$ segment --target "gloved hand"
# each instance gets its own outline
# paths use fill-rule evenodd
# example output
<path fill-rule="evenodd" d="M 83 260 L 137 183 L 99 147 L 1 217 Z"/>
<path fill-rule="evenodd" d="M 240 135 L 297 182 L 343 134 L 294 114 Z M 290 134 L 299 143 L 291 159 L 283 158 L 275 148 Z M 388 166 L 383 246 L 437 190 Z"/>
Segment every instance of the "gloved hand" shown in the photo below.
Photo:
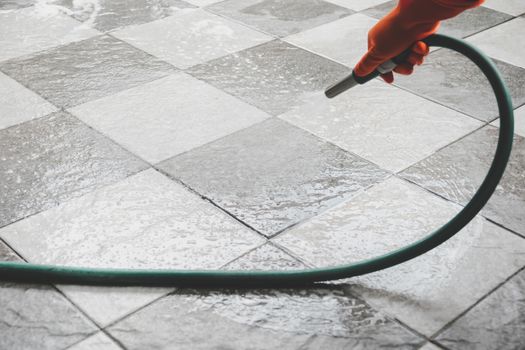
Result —
<path fill-rule="evenodd" d="M 441 20 L 447 19 L 455 16 L 467 9 L 478 6 L 484 1 L 482 0 L 399 0 L 398 5 L 375 25 L 368 33 L 368 51 L 354 68 L 356 76 L 364 76 L 372 72 L 380 65 L 411 47 L 411 51 L 405 63 L 398 65 L 393 72 L 407 75 L 412 73 L 414 66 L 422 64 L 424 58 L 429 52 L 428 46 L 420 40 L 437 31 Z M 394 79 L 392 72 L 381 75 L 387 83 L 392 83 Z"/>

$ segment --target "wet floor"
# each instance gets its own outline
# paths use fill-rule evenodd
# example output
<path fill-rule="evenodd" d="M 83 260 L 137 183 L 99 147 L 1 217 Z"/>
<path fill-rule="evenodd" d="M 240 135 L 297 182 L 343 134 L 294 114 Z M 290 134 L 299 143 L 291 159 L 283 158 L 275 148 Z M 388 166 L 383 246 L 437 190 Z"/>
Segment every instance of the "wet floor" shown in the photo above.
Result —
<path fill-rule="evenodd" d="M 365 259 L 407 245 L 442 225 L 465 205 L 483 179 L 495 147 L 499 122 L 491 92 L 477 68 L 455 53 L 435 50 L 413 76 L 399 79 L 391 87 L 378 80 L 328 101 L 322 89 L 348 72 L 366 47 L 366 31 L 394 5 L 394 1 L 304 0 L 30 0 L 0 2 L 0 260 L 96 267 L 289 270 L 333 265 Z M 303 289 L 257 290 L 200 290 L 130 287 L 124 288 L 0 283 L 0 349 L 380 349 L 521 349 L 525 341 L 525 127 L 525 45 L 512 39 L 525 31 L 525 7 L 520 0 L 490 2 L 443 25 L 442 32 L 469 40 L 493 58 L 512 94 L 516 117 L 515 145 L 505 177 L 484 211 L 454 238 L 424 256 L 397 267 L 358 278 Z"/>

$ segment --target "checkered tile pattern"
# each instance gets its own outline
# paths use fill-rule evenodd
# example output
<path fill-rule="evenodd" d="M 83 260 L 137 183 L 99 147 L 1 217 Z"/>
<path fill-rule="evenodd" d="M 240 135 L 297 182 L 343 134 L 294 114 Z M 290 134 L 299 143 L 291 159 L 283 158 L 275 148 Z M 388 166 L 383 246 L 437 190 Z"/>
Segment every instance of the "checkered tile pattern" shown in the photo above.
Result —
<path fill-rule="evenodd" d="M 366 33 L 396 2 L 381 0 L 143 0 L 49 1 L 0 1 L 0 260 L 75 266 L 146 268 L 260 269 L 298 269 L 326 266 L 369 258 L 409 244 L 443 224 L 467 202 L 481 182 L 494 152 L 499 123 L 493 95 L 477 68 L 456 53 L 434 50 L 411 77 L 399 77 L 392 86 L 377 80 L 327 101 L 322 89 L 349 72 L 366 48 Z M 456 349 L 521 349 L 525 332 L 525 50 L 525 8 L 521 0 L 487 1 L 485 5 L 444 23 L 441 32 L 467 39 L 492 57 L 509 87 L 516 112 L 515 146 L 505 177 L 483 212 L 454 238 L 422 257 L 392 269 L 307 290 L 197 290 L 131 287 L 45 286 L 0 283 L 0 349 L 347 349 L 351 348 Z"/>

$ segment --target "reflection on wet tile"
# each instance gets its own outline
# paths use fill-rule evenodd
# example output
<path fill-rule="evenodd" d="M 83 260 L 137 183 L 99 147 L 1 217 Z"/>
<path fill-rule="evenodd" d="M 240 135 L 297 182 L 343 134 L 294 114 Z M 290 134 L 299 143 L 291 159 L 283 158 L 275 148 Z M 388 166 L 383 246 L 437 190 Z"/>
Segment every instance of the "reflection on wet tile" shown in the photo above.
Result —
<path fill-rule="evenodd" d="M 490 121 L 498 116 L 496 100 L 493 92 L 487 80 L 478 68 L 466 58 L 457 53 L 446 50 L 440 50 L 430 54 L 425 63 L 421 66 L 410 76 L 397 75 L 395 84 L 447 106 L 465 113 L 483 121 Z M 497 67 L 510 91 L 515 108 L 525 103 L 525 69 L 494 60 Z"/>
<path fill-rule="evenodd" d="M 414 349 L 423 342 L 414 335 L 348 293 L 344 287 L 326 288 L 321 287 L 317 289 L 299 290 L 218 291 L 201 292 L 193 290 L 182 290 L 160 300 L 109 328 L 109 332 L 129 349 L 163 348 L 222 349 L 346 349 L 355 348 L 370 349 L 399 347 L 405 349 Z"/>
<path fill-rule="evenodd" d="M 57 11 L 39 11 L 40 8 L 30 7 L 15 11 L 1 11 L 2 2 L 0 2 L 0 48 L 0 61 L 5 60 L 40 51 L 46 49 L 76 41 L 83 40 L 98 34 L 96 30 L 81 26 L 81 24 L 68 16 Z"/>
<path fill-rule="evenodd" d="M 351 67 L 355 66 L 367 49 L 367 33 L 377 20 L 361 14 L 355 14 L 344 18 L 285 38 L 284 40 L 298 46 L 322 55 Z M 353 40 L 349 40 L 348 37 L 353 37 Z"/>
<path fill-rule="evenodd" d="M 402 173 L 403 177 L 453 201 L 464 204 L 471 198 L 481 183 L 487 172 L 494 153 L 498 135 L 498 129 L 489 126 L 482 129 L 452 145 L 445 148 L 434 155 L 411 167 Z M 512 155 L 503 178 L 495 192 L 483 210 L 483 215 L 492 220 L 525 236 L 525 181 L 525 137 L 515 136 Z"/>
<path fill-rule="evenodd" d="M 72 11 L 72 16 L 81 22 L 102 31 L 106 31 L 121 27 L 145 23 L 166 17 L 185 9 L 194 7 L 184 1 L 178 0 L 106 0 L 88 1 L 60 0 L 53 3 L 63 6 Z"/>
<path fill-rule="evenodd" d="M 278 41 L 274 41 L 191 68 L 187 71 L 194 76 L 205 81 L 274 115 L 280 114 L 308 100 L 313 93 L 323 91 L 326 86 L 349 72 L 348 68 L 289 44 Z"/>
<path fill-rule="evenodd" d="M 525 137 L 525 106 L 522 106 L 514 111 L 514 130 L 515 134 L 517 134 L 523 137 Z M 499 118 L 491 124 L 499 127 L 500 123 Z"/>
<path fill-rule="evenodd" d="M 171 159 L 160 164 L 160 168 L 181 180 L 201 194 L 209 198 L 244 222 L 268 236 L 311 216 L 337 203 L 385 177 L 387 173 L 377 167 L 280 120 L 270 119 L 224 138 Z"/>
<path fill-rule="evenodd" d="M 454 18 L 443 21 L 438 31 L 439 33 L 449 35 L 454 37 L 461 38 L 468 36 L 504 22 L 512 18 L 510 15 L 483 7 L 478 7 L 467 11 L 466 11 Z M 364 13 L 373 17 L 379 19 L 386 15 L 396 5 L 397 1 L 390 1 L 388 2 L 364 11 Z"/>
<path fill-rule="evenodd" d="M 214 59 L 235 52 L 270 41 L 271 37 L 236 23 L 199 9 L 171 16 L 162 20 L 138 26 L 129 27 L 115 32 L 115 36 L 143 50 L 180 68 L 185 68 Z"/>
<path fill-rule="evenodd" d="M 31 262 L 75 266 L 137 268 L 217 268 L 223 265 L 262 243 L 263 239 L 185 188 L 153 170 L 149 169 L 110 186 L 105 187 L 59 206 L 8 226 L 0 230 L 0 236 Z"/>
<path fill-rule="evenodd" d="M 495 58 L 520 67 L 525 68 L 525 40 L 515 40 L 515 35 L 509 35 L 509 33 L 521 33 L 525 28 L 525 18 L 519 17 L 501 25 L 483 32 L 471 37 L 468 41 L 472 44 L 478 47 L 491 57 Z"/>
<path fill-rule="evenodd" d="M 44 286 L 25 285 L 6 283 L 1 282 L 0 287 L 0 333 L 0 349 L 63 349 L 81 340 L 96 331 L 96 327 L 68 302 L 65 298 L 52 288 Z"/>
<path fill-rule="evenodd" d="M 88 192 L 98 187 L 121 179 L 146 167 L 144 163 L 66 113 L 59 112 L 46 117 L 9 128 L 0 131 L 0 208 L 0 227 Z"/>
<path fill-rule="evenodd" d="M 36 118 L 44 116 L 56 110 L 56 107 L 51 104 L 7 76 L 0 72 L 0 129 L 14 125 Z"/>
<path fill-rule="evenodd" d="M 209 142 L 233 132 L 270 117 L 271 116 L 205 83 L 183 73 L 172 75 L 74 108 L 70 111 L 88 124 L 149 162 L 155 163 Z"/>
<path fill-rule="evenodd" d="M 438 342 L 450 349 L 470 349 L 474 350 L 485 349 L 497 349 L 506 350 L 523 348 L 525 336 L 525 269 L 493 293 L 454 323 L 443 333 L 436 338 Z"/>
<path fill-rule="evenodd" d="M 289 122 L 305 129 L 322 138 L 377 164 L 381 167 L 394 172 L 402 170 L 482 125 L 479 121 L 379 81 L 372 81 L 364 86 L 351 90 L 335 99 L 328 99 L 322 94 L 312 98 L 305 105 L 279 116 Z"/>
<path fill-rule="evenodd" d="M 349 8 L 356 11 L 361 11 L 371 7 L 379 5 L 379 4 L 387 2 L 389 0 L 325 0 L 331 3 L 333 3 L 343 7 Z"/>
<path fill-rule="evenodd" d="M 271 244 L 267 243 L 232 262 L 225 266 L 224 268 L 228 270 L 281 270 L 304 269 L 307 267 L 302 263 L 282 250 Z"/>
<path fill-rule="evenodd" d="M 525 3 L 521 0 L 507 0 L 503 1 L 499 0 L 485 0 L 483 6 L 499 11 L 507 13 L 516 16 L 518 16 L 525 13 Z"/>
<path fill-rule="evenodd" d="M 351 10 L 320 0 L 227 0 L 210 6 L 208 9 L 213 12 L 233 19 L 254 27 L 265 32 L 280 36 L 284 36 L 299 32 L 334 20 L 352 14 Z"/>
<path fill-rule="evenodd" d="M 147 54 L 127 44 L 108 36 L 101 36 L 60 47 L 31 57 L 18 60 L 11 60 L 0 64 L 0 69 L 32 90 L 43 96 L 57 106 L 70 107 L 154 80 L 167 75 L 175 71 L 174 67 Z"/>
<path fill-rule="evenodd" d="M 525 240 L 481 218 L 476 218 L 473 222 L 445 244 L 416 259 L 393 268 L 351 279 L 351 288 L 373 306 L 394 316 L 423 334 L 430 335 L 437 331 L 510 275 L 525 263 Z M 317 266 L 323 266 L 353 262 L 386 253 L 417 240 L 446 222 L 459 210 L 458 206 L 437 197 L 415 186 L 398 179 L 389 179 L 339 206 L 279 236 L 275 240 L 298 256 Z"/>
<path fill-rule="evenodd" d="M 101 332 L 89 337 L 82 341 L 67 349 L 70 350 L 92 350 L 96 349 L 97 350 L 120 350 L 121 348 L 112 340 L 108 336 Z"/>

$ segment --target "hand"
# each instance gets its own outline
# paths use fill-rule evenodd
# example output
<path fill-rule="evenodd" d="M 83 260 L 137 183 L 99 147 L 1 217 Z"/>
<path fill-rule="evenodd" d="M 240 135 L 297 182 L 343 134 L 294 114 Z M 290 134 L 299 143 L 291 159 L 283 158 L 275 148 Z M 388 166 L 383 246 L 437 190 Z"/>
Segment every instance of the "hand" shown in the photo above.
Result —
<path fill-rule="evenodd" d="M 438 29 L 440 21 L 454 17 L 468 9 L 481 5 L 484 0 L 399 0 L 397 6 L 374 26 L 368 34 L 368 51 L 354 69 L 356 76 L 365 76 L 372 72 L 380 65 L 411 47 L 411 52 L 406 63 L 400 65 L 393 71 L 402 74 L 411 74 L 415 65 L 422 64 L 424 58 L 428 53 L 428 46 L 420 40 L 432 34 Z M 381 75 L 386 82 L 392 83 L 394 79 L 392 73 Z"/>
<path fill-rule="evenodd" d="M 419 40 L 435 32 L 439 25 L 439 21 L 429 21 L 415 25 L 411 25 L 411 19 L 407 17 L 407 10 L 402 11 L 399 6 L 378 22 L 368 33 L 368 51 L 356 66 L 354 70 L 356 75 L 361 76 L 365 76 L 372 72 L 383 63 L 405 51 L 407 48 L 411 48 L 411 52 L 404 63 L 399 64 L 394 70 L 394 72 L 405 75 L 412 74 L 415 65 L 422 65 L 424 58 L 429 52 L 429 48 L 425 43 Z M 392 83 L 394 80 L 393 72 L 380 75 L 388 83 Z"/>

